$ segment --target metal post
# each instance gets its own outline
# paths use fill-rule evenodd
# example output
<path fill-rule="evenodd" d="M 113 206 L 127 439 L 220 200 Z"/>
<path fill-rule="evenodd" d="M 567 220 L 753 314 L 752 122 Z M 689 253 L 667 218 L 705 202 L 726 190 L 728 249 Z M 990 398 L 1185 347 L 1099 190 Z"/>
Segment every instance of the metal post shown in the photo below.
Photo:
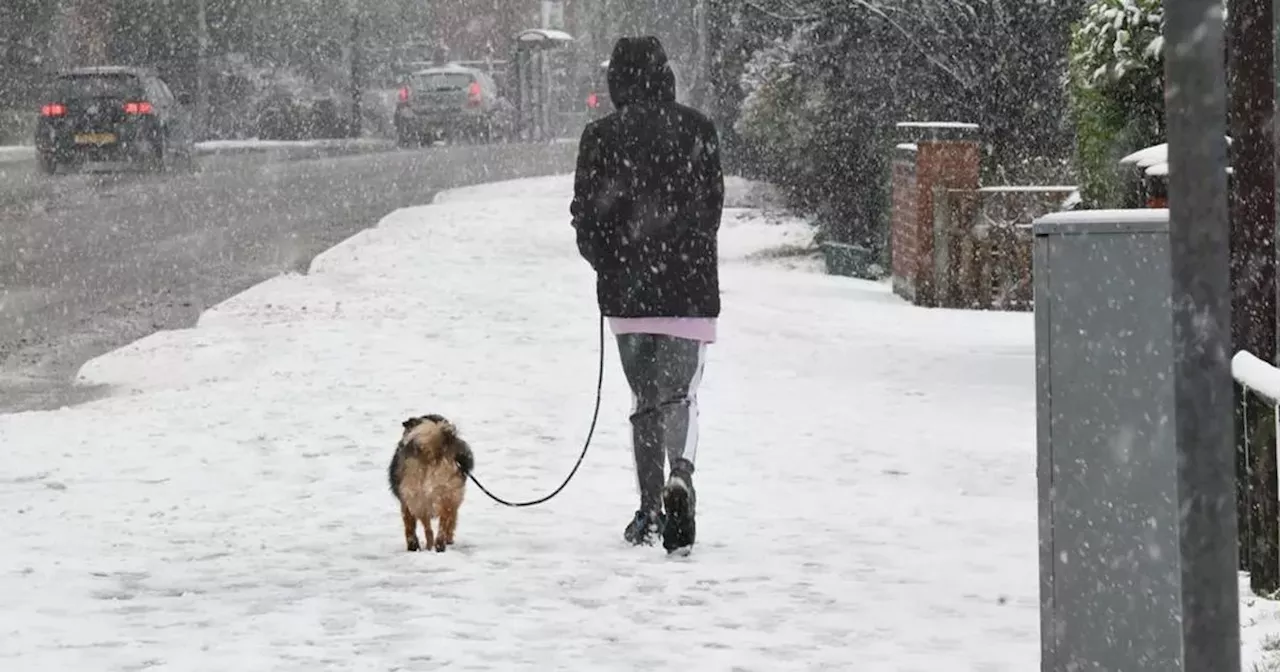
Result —
<path fill-rule="evenodd" d="M 197 72 L 195 110 L 195 122 L 196 140 L 202 140 L 206 138 L 207 124 L 208 95 L 208 74 L 207 55 L 209 40 L 206 7 L 206 0 L 197 0 Z"/>
<path fill-rule="evenodd" d="M 362 131 L 362 107 L 360 73 L 360 19 L 358 6 L 352 6 L 352 27 L 350 53 L 350 80 L 351 112 L 352 116 L 348 136 L 358 138 Z"/>
<path fill-rule="evenodd" d="M 710 8 L 707 0 L 697 0 L 695 7 L 696 43 L 694 58 L 695 66 L 692 74 L 695 84 L 691 92 L 692 102 L 699 107 L 706 108 L 710 97 L 710 80 L 709 51 L 708 47 L 709 37 L 708 14 Z"/>
<path fill-rule="evenodd" d="M 1235 480 L 1235 464 L 1232 437 L 1232 381 L 1229 368 L 1230 302 L 1225 125 L 1226 110 L 1221 0 L 1168 0 L 1165 4 L 1166 113 L 1169 145 L 1170 240 L 1173 296 L 1175 441 L 1177 457 L 1182 613 L 1183 672 L 1237 672 L 1240 668 Z"/>
<path fill-rule="evenodd" d="M 1232 0 L 1228 18 L 1230 126 L 1233 139 L 1231 219 L 1232 352 L 1246 350 L 1265 361 L 1276 361 L 1275 143 L 1270 126 L 1275 107 L 1272 0 Z M 1274 408 L 1254 394 L 1244 394 L 1237 384 L 1235 392 L 1237 457 L 1245 448 L 1246 468 L 1237 485 L 1248 505 L 1237 525 L 1242 537 L 1241 551 L 1254 593 L 1270 593 L 1280 588 L 1280 495 L 1277 484 L 1274 444 L 1244 439 L 1246 426 L 1252 429 L 1246 435 L 1259 438 L 1273 436 Z"/>

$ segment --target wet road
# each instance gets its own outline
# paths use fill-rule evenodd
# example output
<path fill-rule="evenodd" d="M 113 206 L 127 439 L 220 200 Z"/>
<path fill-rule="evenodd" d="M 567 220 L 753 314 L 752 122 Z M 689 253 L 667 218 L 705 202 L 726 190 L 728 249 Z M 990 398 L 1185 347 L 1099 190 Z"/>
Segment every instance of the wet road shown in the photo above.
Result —
<path fill-rule="evenodd" d="M 92 398 L 102 392 L 70 386 L 81 363 L 160 329 L 191 327 L 204 309 L 276 274 L 304 270 L 315 255 L 373 224 L 395 208 L 428 203 L 440 189 L 493 180 L 572 171 L 573 144 L 512 145 L 438 147 L 302 160 L 268 153 L 202 157 L 195 175 L 74 175 L 51 178 L 36 176 L 27 163 L 0 165 L 0 413 L 55 407 Z"/>

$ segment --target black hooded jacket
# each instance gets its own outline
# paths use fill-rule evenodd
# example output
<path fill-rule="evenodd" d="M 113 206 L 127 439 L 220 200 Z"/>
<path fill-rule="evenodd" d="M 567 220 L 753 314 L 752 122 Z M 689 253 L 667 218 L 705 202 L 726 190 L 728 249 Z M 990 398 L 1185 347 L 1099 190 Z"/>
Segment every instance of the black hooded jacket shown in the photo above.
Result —
<path fill-rule="evenodd" d="M 597 272 L 597 298 L 602 314 L 615 317 L 718 317 L 720 310 L 717 237 L 722 212 L 724 191 L 717 130 L 705 115 L 675 101 L 675 80 L 661 43 L 654 37 L 620 39 L 614 49 L 608 72 L 609 91 L 617 111 L 587 126 L 580 141 L 571 211 L 579 251 Z"/>

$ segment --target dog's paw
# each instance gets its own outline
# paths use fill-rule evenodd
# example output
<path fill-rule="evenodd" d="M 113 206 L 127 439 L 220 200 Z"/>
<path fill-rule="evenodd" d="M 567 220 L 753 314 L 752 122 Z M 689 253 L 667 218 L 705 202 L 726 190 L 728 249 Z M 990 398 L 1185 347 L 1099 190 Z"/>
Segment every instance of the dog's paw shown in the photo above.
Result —
<path fill-rule="evenodd" d="M 407 544 L 406 544 L 408 552 L 417 552 L 421 550 L 420 544 L 416 538 L 411 540 L 407 540 Z"/>
<path fill-rule="evenodd" d="M 435 545 L 435 550 L 437 553 L 441 553 L 445 552 L 447 547 L 447 543 L 443 540 L 438 540 Z"/>

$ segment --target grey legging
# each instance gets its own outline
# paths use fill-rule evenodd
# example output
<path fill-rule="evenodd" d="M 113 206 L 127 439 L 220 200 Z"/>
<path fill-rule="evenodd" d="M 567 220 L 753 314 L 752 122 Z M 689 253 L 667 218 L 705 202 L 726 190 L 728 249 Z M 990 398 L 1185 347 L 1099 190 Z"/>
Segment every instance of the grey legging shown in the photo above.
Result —
<path fill-rule="evenodd" d="M 659 511 L 664 478 L 664 459 L 674 467 L 680 459 L 687 461 L 686 469 L 692 471 L 696 456 L 698 437 L 698 414 L 696 394 L 705 363 L 706 343 L 666 335 L 637 333 L 616 335 L 623 370 L 633 395 L 632 416 L 633 446 L 642 511 Z"/>

